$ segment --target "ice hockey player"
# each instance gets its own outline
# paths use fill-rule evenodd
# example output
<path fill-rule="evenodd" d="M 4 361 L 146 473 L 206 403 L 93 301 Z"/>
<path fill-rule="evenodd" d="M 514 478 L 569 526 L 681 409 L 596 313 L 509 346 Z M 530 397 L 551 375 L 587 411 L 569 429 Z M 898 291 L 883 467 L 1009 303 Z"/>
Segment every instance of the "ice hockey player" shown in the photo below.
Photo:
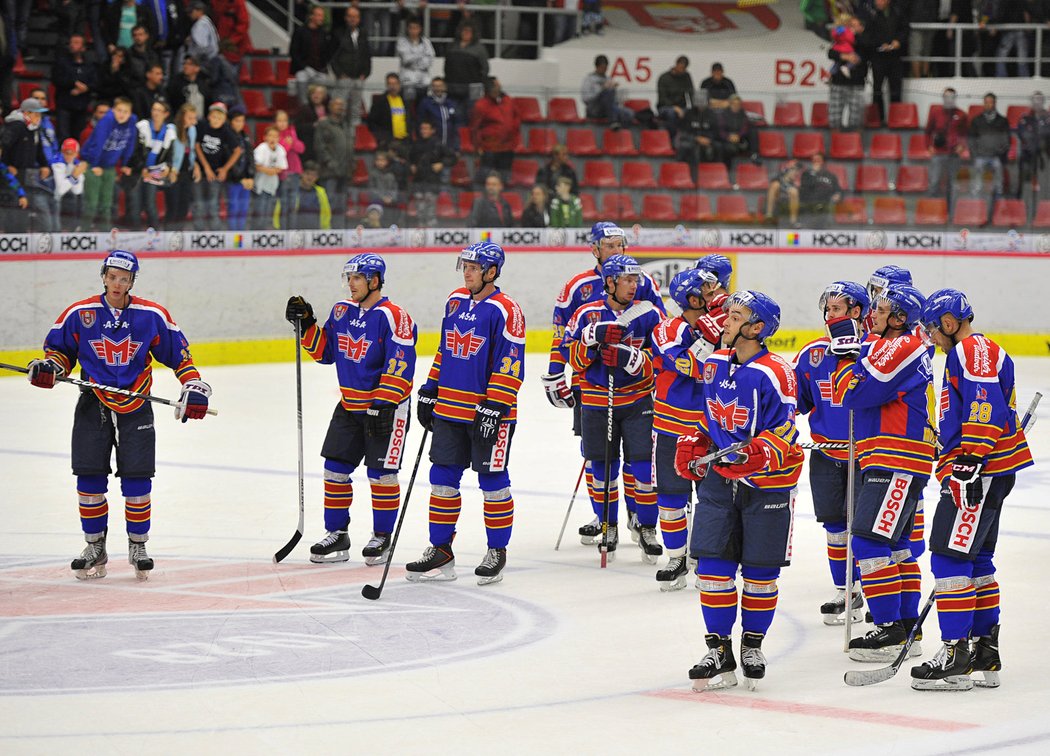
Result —
<path fill-rule="evenodd" d="M 513 522 L 514 509 L 508 465 L 517 411 L 517 397 L 524 375 L 525 321 L 519 305 L 495 285 L 505 261 L 505 252 L 497 243 L 483 242 L 470 245 L 459 253 L 457 268 L 462 271 L 464 286 L 452 292 L 445 306 L 439 347 L 428 377 L 418 392 L 417 414 L 422 426 L 432 432 L 430 482 L 432 486 L 429 515 L 430 544 L 420 559 L 407 565 L 409 581 L 455 580 L 453 542 L 461 507 L 460 481 L 467 466 L 476 471 L 483 498 L 488 550 L 475 571 L 480 586 L 501 581 Z"/>
<path fill-rule="evenodd" d="M 30 361 L 28 377 L 33 386 L 52 389 L 57 377 L 69 375 L 79 361 L 83 380 L 149 395 L 152 384 L 152 363 L 156 361 L 171 368 L 183 386 L 175 412 L 176 420 L 201 419 L 206 415 L 212 388 L 203 382 L 190 354 L 188 341 L 162 305 L 130 295 L 140 269 L 136 255 L 120 249 L 107 253 L 100 270 L 104 293 L 78 301 L 63 311 L 44 339 L 44 358 Z M 72 470 L 77 479 L 80 517 L 87 547 L 70 565 L 77 579 L 99 579 L 107 575 L 108 487 L 111 457 L 116 450 L 116 464 L 125 506 L 129 561 L 139 579 L 145 580 L 155 565 L 146 550 L 151 520 L 151 480 L 155 472 L 155 434 L 153 409 L 146 400 L 94 390 L 81 392 L 74 413 L 72 437 Z"/>
<path fill-rule="evenodd" d="M 930 543 L 942 648 L 933 658 L 911 669 L 912 687 L 918 690 L 966 690 L 977 686 L 998 688 L 1001 665 L 998 645 L 999 625 L 999 587 L 995 574 L 994 557 L 1003 502 L 1014 486 L 1017 472 L 1034 464 L 1016 412 L 1015 370 L 1012 359 L 998 344 L 973 329 L 974 311 L 963 292 L 944 288 L 931 295 L 922 311 L 922 324 L 938 347 L 947 354 L 940 404 L 940 439 L 942 446 L 935 473 L 941 484 L 941 495 L 934 514 Z"/>
<path fill-rule="evenodd" d="M 599 221 L 592 226 L 588 237 L 596 264 L 567 280 L 556 301 L 552 322 L 553 336 L 547 372 L 542 378 L 547 397 L 553 406 L 573 409 L 573 434 L 579 437 L 581 403 L 577 376 L 573 373 L 571 383 L 565 374 L 566 358 L 561 349 L 566 325 L 581 305 L 606 299 L 601 267 L 611 255 L 627 253 L 627 241 L 625 232 L 615 224 L 607 221 Z M 643 301 L 651 301 L 664 314 L 664 304 L 655 280 L 642 271 L 636 297 Z M 623 469 L 624 495 L 629 514 L 633 517 L 634 505 L 634 477 L 628 464 Z M 585 546 L 596 543 L 601 528 L 600 520 L 596 518 L 591 522 L 579 528 L 581 541 Z M 595 491 L 592 471 L 587 467 L 586 478 L 592 506 L 599 506 L 602 491 Z M 616 481 L 611 481 L 611 506 L 618 507 L 618 492 Z M 632 537 L 637 541 L 637 534 L 633 522 L 628 522 L 632 529 Z"/>
<path fill-rule="evenodd" d="M 608 518 L 605 544 L 609 553 L 615 552 L 618 544 L 618 512 L 612 502 L 612 481 L 617 477 L 622 444 L 624 463 L 632 465 L 635 482 L 635 500 L 639 542 L 645 560 L 653 564 L 662 551 L 656 535 L 658 512 L 652 484 L 653 367 L 652 362 L 652 333 L 661 319 L 661 312 L 654 307 L 627 322 L 621 322 L 621 316 L 637 302 L 642 271 L 636 260 L 628 255 L 612 255 L 602 265 L 604 301 L 590 302 L 579 307 L 568 322 L 562 347 L 573 370 L 579 374 L 583 452 L 593 474 L 597 498 L 593 505 L 600 533 L 605 509 L 604 491 L 609 490 Z M 613 383 L 612 396 L 613 404 L 611 457 L 606 460 L 610 377 Z"/>
<path fill-rule="evenodd" d="M 900 284 L 913 285 L 912 275 L 909 270 L 900 266 L 890 264 L 879 267 L 870 276 L 866 287 L 869 301 L 874 302 L 876 296 L 890 284 Z M 874 328 L 874 313 L 870 311 L 865 323 L 865 330 L 870 333 Z"/>
<path fill-rule="evenodd" d="M 316 362 L 335 365 L 342 398 L 334 410 L 321 451 L 324 461 L 324 513 L 325 537 L 310 548 L 312 563 L 345 562 L 349 559 L 350 538 L 348 530 L 353 494 L 351 474 L 364 461 L 371 491 L 373 535 L 361 552 L 368 565 L 385 563 L 400 502 L 399 473 L 409 426 L 411 392 L 416 360 L 416 328 L 408 314 L 381 292 L 386 280 L 386 263 L 379 255 L 367 252 L 355 255 L 344 264 L 342 274 L 350 297 L 334 304 L 323 326 L 318 325 L 311 305 L 298 295 L 291 297 L 286 305 L 286 319 L 301 326 L 301 345 Z"/>
<path fill-rule="evenodd" d="M 865 288 L 851 281 L 837 281 L 827 286 L 818 301 L 828 334 L 804 346 L 793 361 L 798 384 L 798 413 L 810 415 L 809 424 L 812 440 L 817 443 L 846 443 L 849 438 L 849 412 L 842 406 L 846 383 L 835 383 L 833 379 L 842 362 L 852 363 L 859 356 L 861 345 L 861 325 L 867 317 L 871 305 Z M 819 608 L 825 625 L 844 624 L 846 608 L 847 531 L 848 449 L 813 450 L 810 456 L 809 477 L 816 519 L 826 530 L 827 554 L 835 596 Z M 858 580 L 853 585 L 851 609 L 855 621 L 862 621 L 863 600 Z M 861 472 L 857 465 L 854 481 L 861 481 Z"/>
<path fill-rule="evenodd" d="M 697 430 L 678 439 L 675 464 L 680 476 L 699 482 L 696 520 L 704 524 L 699 530 L 698 569 L 708 654 L 688 672 L 695 690 L 715 690 L 737 685 L 731 635 L 736 619 L 738 598 L 735 578 L 738 570 L 742 573 L 741 620 L 741 664 L 746 683 L 752 691 L 765 674 L 766 660 L 760 647 L 774 616 L 778 595 L 777 581 L 781 568 L 790 564 L 795 489 L 805 457 L 797 443 L 797 432 L 794 421 L 797 389 L 794 371 L 783 359 L 767 350 L 765 343 L 779 328 L 780 308 L 769 296 L 757 291 L 737 291 L 728 298 L 723 342 L 728 347 L 714 352 L 704 363 L 703 413 Z M 702 458 L 721 449 L 728 453 L 708 466 Z"/>
<path fill-rule="evenodd" d="M 653 483 L 656 491 L 662 539 L 669 558 L 668 565 L 655 574 L 662 591 L 679 590 L 685 586 L 687 569 L 686 549 L 687 529 L 686 508 L 693 483 L 679 476 L 674 467 L 677 437 L 694 433 L 703 410 L 703 361 L 721 346 L 722 327 L 708 314 L 704 290 L 709 284 L 704 271 L 690 267 L 675 274 L 669 285 L 670 298 L 681 310 L 680 316 L 664 318 L 653 332 L 655 384 L 655 398 L 653 420 Z"/>
<path fill-rule="evenodd" d="M 701 256 L 693 266 L 704 275 L 703 293 L 706 304 L 707 314 L 716 319 L 721 328 L 725 318 L 724 304 L 729 295 L 729 291 L 733 270 L 731 261 L 723 255 L 714 253 Z"/>

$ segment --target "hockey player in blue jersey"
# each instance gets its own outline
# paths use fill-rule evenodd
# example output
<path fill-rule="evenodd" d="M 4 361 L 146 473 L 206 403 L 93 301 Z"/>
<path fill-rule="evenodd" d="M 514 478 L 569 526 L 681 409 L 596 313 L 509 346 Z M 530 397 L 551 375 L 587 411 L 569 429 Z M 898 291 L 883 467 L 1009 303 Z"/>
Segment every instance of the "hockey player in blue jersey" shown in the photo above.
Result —
<path fill-rule="evenodd" d="M 372 536 L 361 553 L 369 565 L 385 563 L 400 501 L 399 473 L 409 426 L 411 389 L 415 370 L 417 330 L 409 314 L 381 293 L 386 280 L 386 262 L 378 255 L 366 252 L 351 257 L 343 267 L 343 275 L 350 297 L 335 304 L 323 326 L 318 325 L 312 306 L 299 295 L 289 298 L 285 314 L 290 323 L 300 322 L 302 346 L 317 363 L 335 365 L 342 396 L 334 411 L 320 454 L 324 457 L 324 511 L 325 537 L 311 547 L 311 562 L 348 562 L 350 509 L 353 500 L 352 473 L 364 461 L 370 486 L 373 519 Z"/>
<path fill-rule="evenodd" d="M 57 377 L 70 374 L 79 361 L 82 379 L 147 395 L 152 385 L 152 363 L 156 361 L 172 368 L 183 387 L 175 411 L 176 420 L 201 419 L 206 415 L 212 388 L 203 382 L 191 356 L 188 342 L 170 315 L 161 305 L 129 294 L 140 270 L 136 255 L 121 249 L 107 253 L 100 268 L 104 293 L 76 302 L 63 311 L 44 339 L 44 358 L 30 361 L 28 377 L 33 386 L 51 389 Z M 86 548 L 70 565 L 77 579 L 101 579 L 107 574 L 108 490 L 111 457 L 116 450 L 117 471 L 124 500 L 130 562 L 139 578 L 145 580 L 155 564 L 146 551 L 151 519 L 151 480 L 155 472 L 155 432 L 152 405 L 143 399 L 94 390 L 81 392 L 74 414 L 72 438 L 72 468 L 77 480 L 80 515 Z"/>
<path fill-rule="evenodd" d="M 417 414 L 422 426 L 432 431 L 429 522 L 430 544 L 420 559 L 407 565 L 408 581 L 456 580 L 453 544 L 462 503 L 459 485 L 468 466 L 476 472 L 484 501 L 484 517 L 488 550 L 475 571 L 480 586 L 501 581 L 515 511 L 508 465 L 517 412 L 517 397 L 524 375 L 525 321 L 519 305 L 495 285 L 505 261 L 505 253 L 498 244 L 483 242 L 470 245 L 459 253 L 457 268 L 462 271 L 464 286 L 453 291 L 446 302 L 437 353 L 428 377 L 418 391 Z"/>

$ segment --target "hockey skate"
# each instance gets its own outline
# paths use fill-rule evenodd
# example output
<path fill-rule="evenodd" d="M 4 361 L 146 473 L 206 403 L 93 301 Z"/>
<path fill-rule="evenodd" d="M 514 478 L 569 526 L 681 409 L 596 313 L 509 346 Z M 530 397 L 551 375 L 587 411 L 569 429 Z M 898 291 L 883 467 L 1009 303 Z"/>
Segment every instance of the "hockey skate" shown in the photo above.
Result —
<path fill-rule="evenodd" d="M 976 638 L 973 642 L 970 662 L 972 669 L 971 673 L 974 685 L 978 687 L 989 688 L 997 688 L 1001 684 L 998 673 L 1002 668 L 998 644 L 999 624 L 992 627 L 989 635 Z"/>
<path fill-rule="evenodd" d="M 107 574 L 106 565 L 108 561 L 106 546 L 107 529 L 101 533 L 93 534 L 85 534 L 86 546 L 79 557 L 72 560 L 71 567 L 77 580 L 103 579 Z"/>
<path fill-rule="evenodd" d="M 148 539 L 148 534 L 129 534 L 128 544 L 129 552 L 129 556 L 128 560 L 135 571 L 136 578 L 143 581 L 147 580 L 150 572 L 154 567 L 154 560 L 148 556 L 146 549 L 145 544 Z"/>
<path fill-rule="evenodd" d="M 820 610 L 824 624 L 828 626 L 840 626 L 845 624 L 845 589 L 839 588 L 833 599 L 821 605 Z M 864 600 L 861 592 L 858 588 L 853 593 L 851 605 L 853 623 L 860 623 L 863 618 Z"/>
<path fill-rule="evenodd" d="M 656 579 L 660 584 L 660 590 L 663 592 L 668 592 L 680 590 L 686 586 L 687 561 L 684 556 L 670 557 L 667 566 L 656 573 Z"/>
<path fill-rule="evenodd" d="M 862 637 L 852 639 L 849 644 L 849 658 L 855 661 L 874 663 L 893 663 L 907 639 L 907 634 L 901 621 L 896 621 L 877 626 Z"/>
<path fill-rule="evenodd" d="M 637 542 L 642 552 L 642 557 L 643 561 L 649 564 L 655 564 L 659 556 L 663 555 L 663 548 L 658 540 L 655 527 L 651 526 L 643 526 L 639 525 L 637 529 Z M 632 537 L 636 534 L 632 533 Z"/>
<path fill-rule="evenodd" d="M 580 536 L 581 545 L 595 545 L 600 541 L 601 531 L 601 522 L 600 518 L 596 516 L 591 522 L 579 528 L 578 532 Z"/>
<path fill-rule="evenodd" d="M 475 575 L 478 576 L 478 586 L 501 582 L 503 579 L 502 571 L 506 563 L 506 548 L 489 548 L 481 562 L 475 570 Z"/>
<path fill-rule="evenodd" d="M 759 633 L 749 632 L 743 632 L 741 640 L 741 665 L 746 686 L 750 692 L 757 689 L 758 681 L 764 678 L 766 667 L 766 659 L 761 649 L 761 645 L 764 635 Z"/>
<path fill-rule="evenodd" d="M 457 577 L 454 569 L 455 559 L 451 547 L 451 542 L 440 546 L 428 546 L 420 560 L 406 564 L 406 579 L 412 582 L 431 582 L 454 581 Z"/>
<path fill-rule="evenodd" d="M 616 523 L 608 524 L 606 541 L 607 545 L 607 560 L 610 561 L 614 560 L 618 544 L 618 527 Z M 600 552 L 602 548 L 602 539 L 600 533 L 596 543 Z"/>
<path fill-rule="evenodd" d="M 735 671 L 737 665 L 733 654 L 731 638 L 720 636 L 716 634 L 706 634 L 705 638 L 709 651 L 701 661 L 689 670 L 689 677 L 693 682 L 693 690 L 697 692 L 714 691 L 734 687 L 738 684 Z"/>
<path fill-rule="evenodd" d="M 640 540 L 640 527 L 635 512 L 629 512 L 628 515 L 627 528 L 632 541 L 637 544 Z"/>
<path fill-rule="evenodd" d="M 321 541 L 311 546 L 310 550 L 311 554 L 310 561 L 317 564 L 341 562 L 349 561 L 349 549 L 351 544 L 347 531 L 329 531 Z"/>
<path fill-rule="evenodd" d="M 365 559 L 365 564 L 371 566 L 385 564 L 389 557 L 390 537 L 390 533 L 373 533 L 371 538 L 367 544 L 362 550 L 362 555 Z"/>
<path fill-rule="evenodd" d="M 914 658 L 922 655 L 922 647 L 921 642 L 923 638 L 922 630 L 920 626 L 916 633 L 909 651 L 909 657 Z M 904 628 L 906 636 L 910 633 L 917 620 L 916 618 L 902 618 L 901 622 Z"/>
<path fill-rule="evenodd" d="M 944 643 L 941 648 L 933 658 L 911 669 L 912 682 L 911 687 L 916 690 L 957 691 L 971 690 L 974 686 L 974 682 L 969 675 L 972 670 L 968 642 L 964 639 Z"/>

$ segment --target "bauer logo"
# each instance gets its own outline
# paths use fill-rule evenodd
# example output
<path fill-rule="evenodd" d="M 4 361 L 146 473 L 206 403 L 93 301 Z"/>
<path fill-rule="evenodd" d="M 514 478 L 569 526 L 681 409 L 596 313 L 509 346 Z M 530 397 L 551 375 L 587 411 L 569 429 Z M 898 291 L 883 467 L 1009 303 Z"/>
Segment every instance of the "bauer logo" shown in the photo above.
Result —
<path fill-rule="evenodd" d="M 755 231 L 751 232 L 730 232 L 728 235 L 728 246 L 751 247 L 770 247 L 775 245 L 776 241 L 776 235 L 772 232 L 764 232 Z"/>
<path fill-rule="evenodd" d="M 95 234 L 61 234 L 59 238 L 59 251 L 96 251 L 97 245 Z"/>
<path fill-rule="evenodd" d="M 944 245 L 943 240 L 943 235 L 939 234 L 922 234 L 898 233 L 894 235 L 894 243 L 896 248 L 901 249 L 942 249 Z"/>
<path fill-rule="evenodd" d="M 0 253 L 13 253 L 28 252 L 30 248 L 30 244 L 28 235 L 4 235 L 0 237 Z"/>
<path fill-rule="evenodd" d="M 221 233 L 192 233 L 189 237 L 189 250 L 211 250 L 224 249 L 226 245 L 225 235 Z"/>

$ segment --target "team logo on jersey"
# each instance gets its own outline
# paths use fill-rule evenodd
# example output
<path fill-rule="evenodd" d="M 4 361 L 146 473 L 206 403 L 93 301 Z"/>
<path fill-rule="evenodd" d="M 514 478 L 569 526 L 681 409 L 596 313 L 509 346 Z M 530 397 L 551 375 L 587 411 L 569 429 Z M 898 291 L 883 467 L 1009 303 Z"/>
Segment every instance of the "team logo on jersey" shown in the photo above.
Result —
<path fill-rule="evenodd" d="M 986 389 L 982 386 L 978 386 L 975 392 L 975 399 L 979 401 L 983 401 L 987 400 L 987 393 Z"/>
<path fill-rule="evenodd" d="M 587 313 L 588 322 L 595 323 L 601 321 L 602 313 L 599 311 L 594 311 Z"/>
<path fill-rule="evenodd" d="M 711 385 L 715 379 L 717 371 L 717 366 L 713 363 L 704 364 L 704 382 Z"/>
<path fill-rule="evenodd" d="M 748 408 L 737 404 L 736 398 L 728 404 L 724 404 L 720 398 L 716 396 L 715 399 L 707 399 L 707 413 L 713 421 L 730 433 L 746 426 L 750 416 L 750 412 Z"/>
<path fill-rule="evenodd" d="M 586 301 L 590 300 L 593 292 L 593 284 L 585 284 L 587 285 L 581 286 L 580 291 L 582 299 Z"/>
<path fill-rule="evenodd" d="M 355 338 L 346 333 L 342 333 L 338 335 L 338 347 L 340 351 L 349 360 L 355 362 L 361 362 L 364 358 L 372 342 L 366 340 L 363 336 L 359 338 Z"/>
<path fill-rule="evenodd" d="M 830 406 L 837 407 L 842 407 L 841 397 L 835 397 L 833 385 L 833 381 L 829 378 L 824 380 L 818 380 L 816 383 L 820 394 L 821 400 L 827 402 Z"/>
<path fill-rule="evenodd" d="M 821 347 L 822 348 L 815 348 L 810 351 L 810 357 L 809 357 L 811 366 L 818 367 L 825 357 L 825 348 Z"/>
<path fill-rule="evenodd" d="M 80 310 L 79 313 L 80 320 L 85 328 L 90 328 L 96 323 L 96 312 L 93 310 Z"/>
<path fill-rule="evenodd" d="M 347 311 L 347 305 L 339 304 L 334 307 L 333 313 L 335 320 L 340 320 L 344 315 Z"/>
<path fill-rule="evenodd" d="M 458 328 L 454 326 L 452 330 L 445 331 L 444 338 L 444 348 L 455 358 L 468 359 L 478 353 L 487 339 L 476 335 L 473 327 L 465 332 L 460 332 Z"/>
<path fill-rule="evenodd" d="M 130 335 L 116 343 L 104 335 L 101 339 L 88 341 L 97 356 L 108 366 L 128 366 L 142 346 L 142 342 L 132 341 Z"/>
<path fill-rule="evenodd" d="M 457 312 L 460 304 L 460 299 L 453 299 L 448 302 L 448 315 L 451 315 Z"/>

